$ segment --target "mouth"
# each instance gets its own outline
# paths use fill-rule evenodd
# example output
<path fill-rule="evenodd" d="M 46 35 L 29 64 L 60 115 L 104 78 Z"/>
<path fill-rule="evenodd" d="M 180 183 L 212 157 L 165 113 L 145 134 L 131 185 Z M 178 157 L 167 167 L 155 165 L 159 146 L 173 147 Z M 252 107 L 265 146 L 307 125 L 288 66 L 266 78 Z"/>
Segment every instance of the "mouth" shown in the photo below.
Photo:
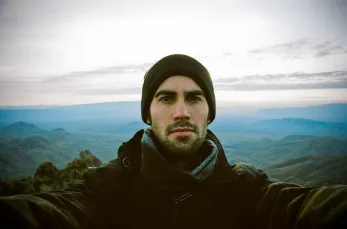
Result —
<path fill-rule="evenodd" d="M 184 137 L 191 136 L 193 132 L 193 130 L 189 128 L 176 128 L 172 130 L 171 133 L 172 135 L 180 137 Z"/>
<path fill-rule="evenodd" d="M 172 133 L 174 133 L 179 132 L 177 133 L 182 132 L 193 132 L 193 130 L 189 128 L 175 128 L 175 129 L 170 132 Z"/>

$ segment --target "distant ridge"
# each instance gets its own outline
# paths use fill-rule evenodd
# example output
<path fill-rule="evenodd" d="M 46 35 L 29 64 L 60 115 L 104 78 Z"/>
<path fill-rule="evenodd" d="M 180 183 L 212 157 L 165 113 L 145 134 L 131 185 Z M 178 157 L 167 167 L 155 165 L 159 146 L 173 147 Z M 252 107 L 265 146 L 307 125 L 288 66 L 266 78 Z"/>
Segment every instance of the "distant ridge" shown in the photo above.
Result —
<path fill-rule="evenodd" d="M 250 124 L 249 128 L 254 130 L 280 134 L 285 135 L 301 135 L 324 136 L 333 136 L 347 141 L 347 123 L 343 123 L 327 122 L 307 119 L 301 118 L 283 118 L 281 119 L 272 119 L 257 121 Z"/>
<path fill-rule="evenodd" d="M 4 128 L 4 130 L 21 130 L 28 129 L 32 130 L 37 129 L 39 128 L 34 125 L 35 124 L 28 123 L 21 121 L 20 122 L 16 122 L 12 124 L 11 124 Z"/>
<path fill-rule="evenodd" d="M 67 108 L 83 106 L 105 105 L 112 105 L 126 103 L 140 103 L 140 101 L 120 101 L 116 102 L 109 102 L 91 103 L 78 104 L 64 105 L 37 105 L 19 106 L 0 106 L 0 110 L 15 110 L 42 109 L 46 109 L 63 108 Z"/>
<path fill-rule="evenodd" d="M 35 135 L 39 135 L 44 133 L 45 131 L 33 124 L 21 121 L 20 122 L 16 122 L 7 126 L 6 126 L 1 130 L 0 131 L 1 135 L 4 135 L 14 137 L 25 137 Z"/>
<path fill-rule="evenodd" d="M 333 104 L 328 104 L 311 106 L 301 107 L 278 108 L 264 109 L 259 110 L 256 114 L 263 117 L 274 118 L 282 118 L 286 117 L 299 118 L 311 119 L 323 121 L 336 122 L 347 122 L 347 103 L 337 103 Z"/>
<path fill-rule="evenodd" d="M 116 120 L 126 119 L 128 121 L 141 121 L 140 114 L 140 102 L 111 102 L 109 103 L 104 103 L 86 104 L 45 108 L 9 109 L 0 109 L 0 125 L 7 125 L 11 123 L 22 121 L 26 122 L 39 124 L 57 122 L 77 122 L 75 121 L 81 122 L 85 120 L 96 120 L 100 121 L 111 120 L 114 122 Z"/>

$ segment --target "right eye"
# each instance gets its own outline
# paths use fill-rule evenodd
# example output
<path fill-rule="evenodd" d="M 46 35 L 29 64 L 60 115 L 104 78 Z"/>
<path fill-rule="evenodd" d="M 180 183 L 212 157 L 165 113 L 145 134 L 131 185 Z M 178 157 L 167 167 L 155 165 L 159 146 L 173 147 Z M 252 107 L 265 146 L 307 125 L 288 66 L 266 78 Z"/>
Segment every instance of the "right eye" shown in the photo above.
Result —
<path fill-rule="evenodd" d="M 160 103 L 161 102 L 168 103 L 172 101 L 172 97 L 170 96 L 163 96 L 159 98 Z"/>

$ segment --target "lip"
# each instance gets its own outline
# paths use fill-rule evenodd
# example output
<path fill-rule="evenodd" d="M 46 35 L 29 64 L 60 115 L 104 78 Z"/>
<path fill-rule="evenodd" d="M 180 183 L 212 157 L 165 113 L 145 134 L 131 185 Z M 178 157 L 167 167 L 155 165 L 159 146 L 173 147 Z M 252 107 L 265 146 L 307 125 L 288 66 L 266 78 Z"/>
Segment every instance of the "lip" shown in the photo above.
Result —
<path fill-rule="evenodd" d="M 186 128 L 177 128 L 171 131 L 171 133 L 188 132 L 193 132 L 192 129 Z"/>
<path fill-rule="evenodd" d="M 192 129 L 186 128 L 178 128 L 174 129 L 171 133 L 173 136 L 180 137 L 188 137 L 192 135 L 193 131 Z"/>

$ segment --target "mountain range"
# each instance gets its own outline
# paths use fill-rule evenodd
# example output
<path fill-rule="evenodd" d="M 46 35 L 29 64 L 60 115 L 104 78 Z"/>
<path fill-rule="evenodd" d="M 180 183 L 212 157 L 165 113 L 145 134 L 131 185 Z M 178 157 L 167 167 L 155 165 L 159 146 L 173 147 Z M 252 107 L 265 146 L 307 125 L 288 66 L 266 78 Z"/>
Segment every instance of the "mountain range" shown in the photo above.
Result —
<path fill-rule="evenodd" d="M 10 108 L 8 107 L 0 108 L 0 128 L 12 123 L 22 121 L 39 125 L 46 125 L 66 128 L 67 127 L 83 129 L 83 123 L 87 121 L 90 122 L 90 126 L 97 127 L 98 125 L 121 124 L 132 122 L 142 122 L 141 117 L 141 102 L 136 101 L 132 102 L 115 102 L 77 105 L 58 107 L 52 107 L 42 108 L 32 107 Z M 280 108 L 262 109 L 258 110 L 227 107 L 217 107 L 217 113 L 214 125 L 229 123 L 236 124 L 253 122 L 257 120 L 272 119 L 295 118 L 300 118 L 328 122 L 347 123 L 347 102 L 340 104 L 327 104 L 316 106 L 299 107 L 289 108 Z"/>
<path fill-rule="evenodd" d="M 271 178 L 289 182 L 295 182 L 305 185 L 315 185 L 345 182 L 343 175 L 346 167 L 347 143 L 347 123 L 342 112 L 347 108 L 347 104 L 332 104 L 303 108 L 290 108 L 261 110 L 244 114 L 230 112 L 229 108 L 223 108 L 213 123 L 209 127 L 221 141 L 225 150 L 227 158 L 231 163 L 242 162 L 252 164 L 268 173 Z M 24 177 L 32 176 L 39 164 L 50 161 L 59 169 L 63 168 L 81 152 L 87 149 L 104 163 L 115 158 L 118 147 L 138 130 L 149 127 L 140 120 L 140 102 L 122 102 L 115 103 L 91 104 L 65 107 L 0 109 L 0 180 L 18 179 Z"/>
<path fill-rule="evenodd" d="M 104 163 L 116 157 L 116 151 L 123 141 L 128 140 L 131 135 L 143 124 L 136 122 L 125 124 L 119 129 L 113 129 L 113 133 L 95 134 L 77 133 L 73 133 L 61 128 L 57 128 L 50 130 L 46 130 L 33 124 L 22 122 L 18 122 L 9 125 L 0 130 L 0 179 L 4 180 L 9 179 L 13 179 L 32 175 L 37 165 L 45 161 L 51 161 L 59 168 L 63 167 L 82 150 L 88 149 Z M 297 135 L 290 135 L 280 138 L 271 138 L 268 133 L 261 133 L 261 128 L 258 133 L 248 138 L 247 130 L 238 139 L 231 136 L 241 135 L 241 130 L 228 132 L 218 131 L 218 127 L 215 133 L 220 139 L 223 144 L 227 157 L 231 163 L 240 162 L 250 163 L 261 168 L 271 168 L 268 167 L 291 159 L 315 155 L 340 156 L 347 155 L 347 142 L 338 138 L 331 136 Z M 261 126 L 262 122 L 267 122 L 266 128 L 262 131 L 268 132 L 269 128 L 273 126 L 277 128 L 283 121 L 290 132 L 290 122 L 294 125 L 298 123 L 302 123 L 303 119 L 293 120 L 282 119 L 284 120 L 273 120 L 257 121 L 258 125 Z M 303 120 L 308 124 L 312 124 L 313 128 L 308 125 L 303 129 L 313 129 L 314 126 L 320 125 L 320 122 L 309 120 Z M 336 128 L 335 123 L 331 123 L 332 129 Z M 324 123 L 326 129 L 330 123 Z"/>

